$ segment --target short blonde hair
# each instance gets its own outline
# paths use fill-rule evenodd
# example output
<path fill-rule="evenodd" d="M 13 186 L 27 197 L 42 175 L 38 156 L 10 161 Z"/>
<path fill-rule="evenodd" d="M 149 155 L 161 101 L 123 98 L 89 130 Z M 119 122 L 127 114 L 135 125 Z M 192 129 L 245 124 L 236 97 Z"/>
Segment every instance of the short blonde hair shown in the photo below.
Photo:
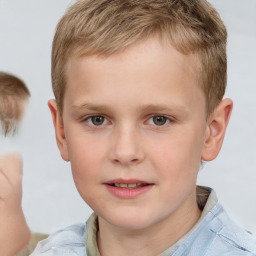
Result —
<path fill-rule="evenodd" d="M 1 123 L 2 131 L 5 136 L 16 131 L 17 126 L 22 117 L 23 113 L 24 104 L 30 95 L 30 93 L 28 89 L 23 81 L 17 77 L 8 73 L 0 72 L 0 119 Z"/>
<path fill-rule="evenodd" d="M 184 54 L 195 53 L 198 58 L 198 66 L 200 82 L 206 96 L 207 108 L 207 114 L 211 113 L 222 99 L 225 92 L 227 71 L 226 47 L 227 33 L 226 29 L 221 19 L 215 9 L 205 0 L 103 0 L 80 0 L 70 7 L 66 13 L 59 22 L 56 31 L 53 43 L 52 54 L 52 84 L 59 111 L 62 115 L 63 107 L 63 101 L 66 85 L 65 70 L 68 59 L 75 55 L 97 55 L 108 56 L 123 50 L 138 41 L 157 35 L 168 38 L 174 47 L 180 52 Z"/>

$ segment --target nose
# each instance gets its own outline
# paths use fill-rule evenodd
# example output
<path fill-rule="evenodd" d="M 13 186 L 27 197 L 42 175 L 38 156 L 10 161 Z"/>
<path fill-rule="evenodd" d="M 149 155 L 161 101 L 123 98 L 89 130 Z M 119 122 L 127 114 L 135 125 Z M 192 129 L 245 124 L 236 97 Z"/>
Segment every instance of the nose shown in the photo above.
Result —
<path fill-rule="evenodd" d="M 142 141 L 139 132 L 134 128 L 128 125 L 125 125 L 116 130 L 114 135 L 113 135 L 111 144 L 112 144 L 110 156 L 112 162 L 123 165 L 127 166 L 130 165 L 135 165 L 140 163 L 143 161 L 145 156 L 142 144 Z"/>

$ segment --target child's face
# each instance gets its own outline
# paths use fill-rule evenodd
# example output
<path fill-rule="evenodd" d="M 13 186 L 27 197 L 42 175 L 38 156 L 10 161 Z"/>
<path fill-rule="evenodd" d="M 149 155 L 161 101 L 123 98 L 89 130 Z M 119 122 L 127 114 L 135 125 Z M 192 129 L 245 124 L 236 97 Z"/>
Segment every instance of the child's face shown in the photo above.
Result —
<path fill-rule="evenodd" d="M 174 220 L 178 216 L 182 217 L 196 208 L 195 191 L 196 179 L 201 160 L 207 129 L 205 96 L 198 83 L 195 56 L 190 55 L 186 56 L 181 54 L 171 46 L 163 43 L 156 39 L 151 39 L 135 45 L 120 53 L 107 57 L 90 56 L 71 59 L 67 67 L 67 86 L 64 100 L 63 119 L 64 129 L 60 128 L 60 141 L 59 145 L 63 159 L 71 161 L 74 180 L 82 197 L 99 216 L 110 224 L 121 228 L 136 229 L 146 228 L 162 221 Z"/>

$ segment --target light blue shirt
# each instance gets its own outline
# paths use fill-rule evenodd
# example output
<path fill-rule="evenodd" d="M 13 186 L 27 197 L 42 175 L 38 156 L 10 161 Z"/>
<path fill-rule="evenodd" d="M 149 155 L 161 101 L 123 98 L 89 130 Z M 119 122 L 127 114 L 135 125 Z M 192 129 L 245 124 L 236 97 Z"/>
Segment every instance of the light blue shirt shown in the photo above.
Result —
<path fill-rule="evenodd" d="M 256 256 L 256 238 L 249 232 L 240 227 L 233 222 L 218 202 L 214 191 L 212 191 L 208 199 L 201 217 L 194 227 L 174 245 L 159 255 L 164 256 L 237 256 Z M 59 231 L 46 239 L 40 242 L 31 256 L 64 256 L 68 255 L 87 256 L 95 256 L 99 255 L 96 243 L 96 225 L 97 217 L 93 214 L 87 223 L 87 228 L 85 223 L 76 224 Z"/>

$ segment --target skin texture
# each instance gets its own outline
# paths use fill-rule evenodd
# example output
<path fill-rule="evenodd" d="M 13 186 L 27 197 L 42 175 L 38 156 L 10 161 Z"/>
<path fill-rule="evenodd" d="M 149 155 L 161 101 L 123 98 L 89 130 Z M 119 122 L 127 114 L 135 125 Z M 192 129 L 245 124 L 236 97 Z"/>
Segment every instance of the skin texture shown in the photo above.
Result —
<path fill-rule="evenodd" d="M 9 256 L 13 256 L 19 251 L 29 242 L 30 236 L 30 231 L 28 227 L 21 207 L 22 189 L 21 183 L 22 181 L 22 160 L 20 156 L 16 153 L 12 153 L 0 157 L 0 228 L 0 255 Z"/>
<path fill-rule="evenodd" d="M 196 180 L 201 160 L 209 161 L 215 158 L 220 150 L 232 107 L 232 101 L 227 99 L 222 101 L 212 115 L 206 116 L 206 104 L 204 94 L 198 83 L 196 58 L 192 55 L 183 55 L 174 49 L 170 44 L 161 42 L 158 38 L 150 38 L 109 57 L 85 56 L 70 59 L 67 66 L 67 86 L 64 99 L 63 117 L 59 115 L 54 99 L 49 101 L 55 127 L 57 143 L 63 159 L 71 162 L 74 180 L 79 193 L 99 217 L 98 247 L 102 255 L 156 255 L 168 248 L 191 229 L 199 218 L 201 213 L 196 204 Z M 136 179 L 152 185 L 150 189 L 135 198 L 129 199 L 120 198 L 109 192 L 105 183 L 115 179 Z M 95 125 L 94 115 L 101 117 L 101 125 Z M 164 118 L 164 123 L 160 125 L 154 121 L 156 117 Z"/>

